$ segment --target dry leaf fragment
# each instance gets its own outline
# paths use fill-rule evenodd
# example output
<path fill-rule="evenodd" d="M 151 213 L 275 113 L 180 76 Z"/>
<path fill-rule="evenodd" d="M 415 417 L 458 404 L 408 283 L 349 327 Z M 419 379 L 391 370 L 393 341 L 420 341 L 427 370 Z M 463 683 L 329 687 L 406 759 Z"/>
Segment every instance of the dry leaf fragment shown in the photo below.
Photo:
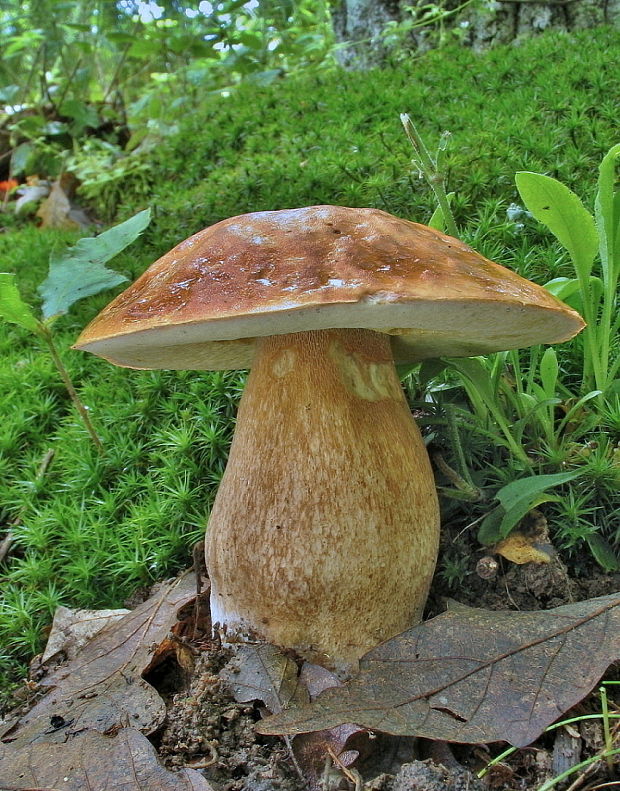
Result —
<path fill-rule="evenodd" d="M 531 743 L 543 730 L 588 693 L 612 662 L 620 658 L 620 593 L 542 611 L 530 612 L 486 611 L 462 605 L 380 644 L 361 660 L 359 674 L 342 687 L 327 689 L 313 702 L 281 713 L 258 724 L 258 731 L 265 734 L 293 734 L 325 729 L 352 721 L 374 730 L 400 735 L 413 735 L 440 740 L 473 743 L 505 740 L 518 747 Z"/>
<path fill-rule="evenodd" d="M 155 750 L 147 738 L 134 728 L 122 729 L 115 737 L 105 736 L 95 731 L 88 731 L 61 743 L 41 743 L 24 745 L 20 748 L 0 744 L 0 789 L 8 786 L 12 789 L 42 789 L 70 791 L 117 789 L 124 791 L 214 791 L 213 787 L 199 772 L 192 769 L 171 772 L 159 763 Z"/>
<path fill-rule="evenodd" d="M 291 705 L 302 705 L 325 689 L 336 686 L 341 683 L 334 674 L 322 667 L 306 662 L 298 675 L 297 664 L 271 644 L 235 645 L 235 658 L 218 674 L 229 686 L 236 700 L 241 703 L 260 699 L 272 713 L 276 713 Z M 368 754 L 368 732 L 355 725 L 345 723 L 332 729 L 297 736 L 287 744 L 311 791 L 319 791 L 322 787 L 321 778 L 330 749 L 346 767 L 352 765 L 361 753 Z"/>
<path fill-rule="evenodd" d="M 114 732 L 128 723 L 148 734 L 160 725 L 165 715 L 165 705 L 158 693 L 142 677 L 143 673 L 166 657 L 159 648 L 164 643 L 174 650 L 174 642 L 166 640 L 177 621 L 177 611 L 195 597 L 195 577 L 189 573 L 161 587 L 155 594 L 119 621 L 105 628 L 88 643 L 75 659 L 59 667 L 42 680 L 40 686 L 51 690 L 3 736 L 4 741 L 24 745 L 34 742 L 61 742 L 86 729 L 93 729 L 101 733 Z M 62 723 L 55 728 L 51 722 Z"/>
<path fill-rule="evenodd" d="M 547 543 L 541 543 L 537 536 L 527 535 L 520 532 L 514 532 L 494 546 L 493 551 L 501 555 L 508 560 L 516 564 L 534 563 L 543 564 L 549 563 L 555 555 L 555 550 L 551 544 Z"/>
<path fill-rule="evenodd" d="M 130 609 L 104 610 L 70 609 L 61 605 L 56 610 L 45 650 L 41 658 L 41 663 L 45 663 L 60 652 L 64 653 L 67 659 L 73 659 L 85 644 L 104 628 L 128 614 Z"/>
<path fill-rule="evenodd" d="M 59 181 L 55 181 L 48 196 L 42 203 L 35 215 L 42 219 L 41 228 L 72 229 L 77 228 L 78 224 L 68 216 L 71 210 L 71 204 Z"/>
<path fill-rule="evenodd" d="M 275 713 L 295 703 L 302 704 L 309 700 L 308 692 L 298 678 L 298 669 L 296 663 L 271 644 L 240 645 L 234 647 L 234 657 L 218 675 L 228 684 L 236 700 L 243 703 L 261 699 L 270 712 Z"/>

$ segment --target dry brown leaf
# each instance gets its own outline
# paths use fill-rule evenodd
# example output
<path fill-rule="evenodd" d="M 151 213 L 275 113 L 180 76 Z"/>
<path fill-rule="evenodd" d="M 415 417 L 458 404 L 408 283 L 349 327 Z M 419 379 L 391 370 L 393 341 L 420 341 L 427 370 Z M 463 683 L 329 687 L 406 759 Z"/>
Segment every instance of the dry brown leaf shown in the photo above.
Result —
<path fill-rule="evenodd" d="M 494 546 L 493 551 L 501 555 L 508 560 L 516 564 L 534 563 L 541 564 L 548 564 L 556 553 L 551 544 L 547 543 L 541 543 L 537 536 L 527 535 L 520 532 L 514 532 Z"/>
<path fill-rule="evenodd" d="M 360 661 L 360 673 L 343 687 L 327 689 L 312 703 L 285 711 L 260 723 L 257 728 L 263 734 L 295 734 L 331 728 L 352 721 L 368 728 L 393 734 L 422 736 L 431 739 L 472 743 L 505 740 L 518 747 L 531 743 L 544 729 L 589 692 L 612 662 L 620 658 L 620 593 L 543 611 L 531 612 L 485 611 L 461 605 L 376 647 Z"/>
<path fill-rule="evenodd" d="M 72 229 L 79 227 L 78 223 L 69 217 L 71 210 L 71 205 L 69 200 L 59 181 L 55 181 L 48 196 L 41 204 L 35 215 L 42 219 L 41 228 Z"/>
<path fill-rule="evenodd" d="M 233 647 L 234 657 L 219 674 L 230 688 L 237 702 L 247 702 L 260 699 L 273 714 L 293 704 L 303 704 L 309 700 L 308 692 L 299 679 L 297 665 L 292 659 L 284 655 L 277 647 L 267 644 L 240 644 Z"/>
<path fill-rule="evenodd" d="M 154 747 L 138 730 L 127 728 L 112 737 L 91 730 L 61 743 L 42 743 L 28 744 L 18 748 L 12 745 L 0 745 L 0 789 L 8 788 L 26 791 L 30 789 L 49 791 L 105 791 L 103 789 L 129 791 L 215 791 L 208 781 L 197 771 L 190 769 L 172 772 L 160 765 Z"/>
<path fill-rule="evenodd" d="M 67 659 L 73 659 L 84 645 L 105 627 L 118 620 L 129 613 L 129 609 L 102 610 L 71 609 L 60 605 L 55 612 L 51 629 L 45 649 L 40 662 L 45 663 L 58 654 L 62 652 Z"/>
<path fill-rule="evenodd" d="M 238 703 L 260 699 L 273 714 L 292 705 L 302 705 L 318 695 L 322 690 L 341 684 L 333 673 L 319 666 L 305 663 L 299 675 L 296 663 L 274 646 L 268 644 L 256 645 L 240 645 L 235 647 L 235 658 L 218 674 L 230 687 Z M 332 729 L 297 736 L 287 743 L 308 785 L 309 791 L 319 791 L 322 787 L 322 775 L 330 748 L 346 767 L 353 764 L 361 752 L 368 753 L 368 732 L 353 724 L 342 724 Z"/>
<path fill-rule="evenodd" d="M 77 733 L 90 729 L 109 734 L 129 725 L 149 734 L 160 725 L 165 715 L 165 705 L 158 693 L 141 676 L 162 661 L 166 653 L 175 649 L 175 641 L 168 641 L 168 635 L 177 622 L 177 611 L 195 597 L 196 587 L 195 576 L 188 572 L 175 581 L 162 585 L 156 593 L 122 619 L 103 630 L 71 661 L 46 676 L 41 683 L 41 688 L 50 688 L 49 692 L 3 736 L 3 740 L 21 746 L 36 742 L 65 742 Z"/>

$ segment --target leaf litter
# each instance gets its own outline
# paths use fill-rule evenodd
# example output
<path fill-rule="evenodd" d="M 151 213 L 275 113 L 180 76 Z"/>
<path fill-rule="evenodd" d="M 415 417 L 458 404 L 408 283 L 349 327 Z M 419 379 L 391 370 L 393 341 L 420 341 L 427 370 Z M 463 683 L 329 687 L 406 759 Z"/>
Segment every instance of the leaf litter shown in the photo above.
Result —
<path fill-rule="evenodd" d="M 339 788 L 385 791 L 478 788 L 479 782 L 461 765 L 415 760 L 421 756 L 414 738 L 390 736 L 385 732 L 414 733 L 431 739 L 485 742 L 497 738 L 524 745 L 590 690 L 620 649 L 619 595 L 607 596 L 549 610 L 531 612 L 483 611 L 461 605 L 377 647 L 362 660 L 360 674 L 344 685 L 326 669 L 298 661 L 269 645 L 247 645 L 225 650 L 207 638 L 209 623 L 201 604 L 200 629 L 196 629 L 196 576 L 188 574 L 157 589 L 150 599 L 94 637 L 73 660 L 52 670 L 40 683 L 32 709 L 0 727 L 0 789 L 121 789 L 129 791 L 323 791 Z M 269 711 L 275 715 L 255 725 Z M 284 741 L 266 734 L 285 734 Z"/>
<path fill-rule="evenodd" d="M 487 611 L 458 604 L 444 613 L 377 646 L 360 661 L 360 672 L 342 687 L 325 690 L 316 701 L 289 710 L 260 723 L 259 732 L 266 734 L 295 734 L 330 728 L 351 721 L 367 728 L 402 735 L 413 735 L 439 740 L 472 743 L 506 741 L 515 746 L 529 745 L 556 719 L 586 696 L 614 660 L 620 659 L 620 593 L 563 606 L 551 610 L 531 612 Z"/>

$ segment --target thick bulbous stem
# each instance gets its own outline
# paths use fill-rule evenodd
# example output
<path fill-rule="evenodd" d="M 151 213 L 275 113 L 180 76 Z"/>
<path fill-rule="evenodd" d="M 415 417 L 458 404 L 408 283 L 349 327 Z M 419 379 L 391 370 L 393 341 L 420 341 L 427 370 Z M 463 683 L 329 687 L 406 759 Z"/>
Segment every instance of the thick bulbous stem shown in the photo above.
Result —
<path fill-rule="evenodd" d="M 369 648 L 419 622 L 435 565 L 439 530 L 438 505 L 432 471 L 421 435 L 411 415 L 394 366 L 388 336 L 368 330 L 322 330 L 261 339 L 240 407 L 229 459 L 208 524 L 206 559 L 212 585 L 211 604 L 214 623 L 226 640 L 262 639 L 297 651 L 304 657 L 346 673 Z"/>

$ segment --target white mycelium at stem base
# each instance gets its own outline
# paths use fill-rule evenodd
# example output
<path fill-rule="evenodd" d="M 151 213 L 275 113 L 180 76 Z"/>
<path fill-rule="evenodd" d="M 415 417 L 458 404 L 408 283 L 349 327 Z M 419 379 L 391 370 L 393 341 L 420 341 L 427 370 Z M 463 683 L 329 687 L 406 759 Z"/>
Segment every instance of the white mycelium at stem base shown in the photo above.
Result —
<path fill-rule="evenodd" d="M 227 640 L 258 638 L 296 650 L 306 657 L 346 673 L 358 658 L 379 642 L 409 627 L 420 619 L 436 561 L 439 529 L 438 507 L 433 476 L 423 441 L 405 400 L 393 362 L 389 336 L 368 330 L 344 329 L 294 333 L 261 339 L 239 409 L 237 425 L 228 463 L 209 522 L 206 559 L 212 585 L 211 605 L 213 621 Z"/>

